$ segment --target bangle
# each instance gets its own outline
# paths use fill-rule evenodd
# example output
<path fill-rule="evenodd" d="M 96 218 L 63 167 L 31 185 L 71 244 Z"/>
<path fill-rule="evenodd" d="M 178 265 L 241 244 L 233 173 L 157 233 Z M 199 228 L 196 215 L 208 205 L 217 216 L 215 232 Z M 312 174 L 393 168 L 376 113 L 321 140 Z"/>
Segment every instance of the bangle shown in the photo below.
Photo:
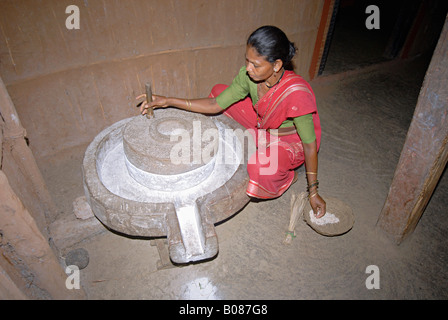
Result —
<path fill-rule="evenodd" d="M 187 112 L 190 108 L 191 111 L 191 101 L 189 100 L 184 100 L 186 101 L 187 109 L 186 108 Z"/>
<path fill-rule="evenodd" d="M 306 172 L 306 174 L 318 175 L 317 174 L 317 172 Z"/>
<path fill-rule="evenodd" d="M 308 191 L 311 191 L 309 190 L 315 187 L 317 188 L 318 186 L 318 184 L 314 183 L 316 184 L 313 184 L 309 186 L 308 185 L 308 189 L 307 187 Z"/>
<path fill-rule="evenodd" d="M 316 196 L 317 194 L 318 196 L 318 192 L 316 192 L 311 195 L 309 195 L 309 199 L 310 199 Z"/>
<path fill-rule="evenodd" d="M 308 185 L 308 192 L 311 188 L 315 187 L 318 187 L 319 183 L 318 180 L 315 180 L 312 184 Z"/>

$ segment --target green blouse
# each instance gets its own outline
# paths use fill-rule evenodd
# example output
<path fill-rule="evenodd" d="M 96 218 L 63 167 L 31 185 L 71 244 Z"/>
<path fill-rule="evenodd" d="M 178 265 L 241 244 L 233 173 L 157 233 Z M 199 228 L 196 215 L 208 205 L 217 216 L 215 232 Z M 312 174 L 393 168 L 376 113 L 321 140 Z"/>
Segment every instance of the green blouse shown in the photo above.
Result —
<path fill-rule="evenodd" d="M 217 104 L 222 108 L 226 109 L 236 102 L 246 98 L 246 96 L 250 95 L 254 106 L 258 101 L 257 84 L 251 80 L 246 71 L 246 67 L 242 67 L 230 86 L 223 91 L 216 99 Z M 316 139 L 312 114 L 307 114 L 302 116 L 290 119 L 286 119 L 279 128 L 295 126 L 298 133 L 303 143 L 313 143 Z"/>

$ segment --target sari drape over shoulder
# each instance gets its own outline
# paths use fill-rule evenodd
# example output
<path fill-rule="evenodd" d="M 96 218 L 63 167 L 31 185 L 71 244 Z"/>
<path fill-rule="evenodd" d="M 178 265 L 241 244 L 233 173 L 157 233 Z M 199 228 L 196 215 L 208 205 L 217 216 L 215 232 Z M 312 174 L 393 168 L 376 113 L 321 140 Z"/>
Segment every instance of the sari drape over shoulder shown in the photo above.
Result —
<path fill-rule="evenodd" d="M 294 177 L 294 169 L 304 163 L 303 145 L 300 136 L 296 133 L 285 135 L 278 135 L 276 130 L 287 120 L 306 115 L 312 114 L 317 146 L 319 150 L 321 138 L 321 129 L 319 116 L 317 110 L 315 97 L 311 86 L 300 76 L 291 71 L 285 71 L 281 81 L 271 89 L 260 99 L 254 104 L 251 96 L 249 96 L 234 103 L 225 110 L 225 114 L 252 131 L 258 150 L 249 158 L 247 168 L 250 180 L 246 192 L 249 196 L 264 199 L 276 198 L 282 195 L 290 186 Z M 224 85 L 215 85 L 209 97 L 217 97 L 229 87 Z"/>

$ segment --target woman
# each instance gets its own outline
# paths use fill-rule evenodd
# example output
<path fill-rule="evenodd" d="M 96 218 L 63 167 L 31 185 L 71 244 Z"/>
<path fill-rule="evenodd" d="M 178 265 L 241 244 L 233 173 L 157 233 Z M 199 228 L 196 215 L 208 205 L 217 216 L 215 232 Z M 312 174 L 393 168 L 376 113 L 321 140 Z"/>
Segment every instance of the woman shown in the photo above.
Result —
<path fill-rule="evenodd" d="M 204 114 L 216 114 L 221 112 L 237 121 L 255 134 L 257 150 L 248 162 L 249 183 L 246 192 L 252 198 L 269 199 L 281 196 L 297 179 L 297 173 L 294 169 L 305 163 L 310 205 L 318 219 L 326 213 L 326 203 L 318 193 L 317 171 L 318 167 L 318 150 L 320 145 L 321 129 L 314 94 L 309 84 L 301 77 L 286 69 L 295 55 L 296 49 L 281 30 L 272 26 L 263 26 L 252 33 L 247 42 L 246 53 L 246 66 L 242 67 L 230 86 L 216 85 L 208 98 L 190 100 L 153 95 L 153 101 L 148 105 L 145 101 L 141 107 L 142 114 L 146 114 L 149 107 L 160 108 L 171 106 L 181 109 Z M 267 167 L 272 168 L 272 164 L 261 160 L 266 158 L 276 162 L 274 172 L 269 171 Z M 146 96 L 141 94 L 138 99 Z"/>

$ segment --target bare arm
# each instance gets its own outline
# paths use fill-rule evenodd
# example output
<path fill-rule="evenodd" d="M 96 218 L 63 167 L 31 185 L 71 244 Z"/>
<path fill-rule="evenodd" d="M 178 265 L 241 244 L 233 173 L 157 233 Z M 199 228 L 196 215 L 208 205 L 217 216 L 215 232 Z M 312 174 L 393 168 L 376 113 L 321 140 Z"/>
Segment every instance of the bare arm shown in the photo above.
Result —
<path fill-rule="evenodd" d="M 309 189 L 309 196 L 310 204 L 317 218 L 324 216 L 326 212 L 326 204 L 325 202 L 318 193 L 318 186 L 316 185 L 317 179 L 318 165 L 317 144 L 315 140 L 314 142 L 307 144 L 303 143 L 305 160 L 306 173 Z"/>
<path fill-rule="evenodd" d="M 153 100 L 149 106 L 145 100 L 142 104 L 140 108 L 142 114 L 146 114 L 149 107 L 158 108 L 164 108 L 170 106 L 180 109 L 197 113 L 208 114 L 218 114 L 224 110 L 216 103 L 216 98 L 189 99 L 171 98 L 161 96 L 153 95 Z M 136 99 L 140 99 L 147 96 L 144 94 L 137 97 Z"/>

